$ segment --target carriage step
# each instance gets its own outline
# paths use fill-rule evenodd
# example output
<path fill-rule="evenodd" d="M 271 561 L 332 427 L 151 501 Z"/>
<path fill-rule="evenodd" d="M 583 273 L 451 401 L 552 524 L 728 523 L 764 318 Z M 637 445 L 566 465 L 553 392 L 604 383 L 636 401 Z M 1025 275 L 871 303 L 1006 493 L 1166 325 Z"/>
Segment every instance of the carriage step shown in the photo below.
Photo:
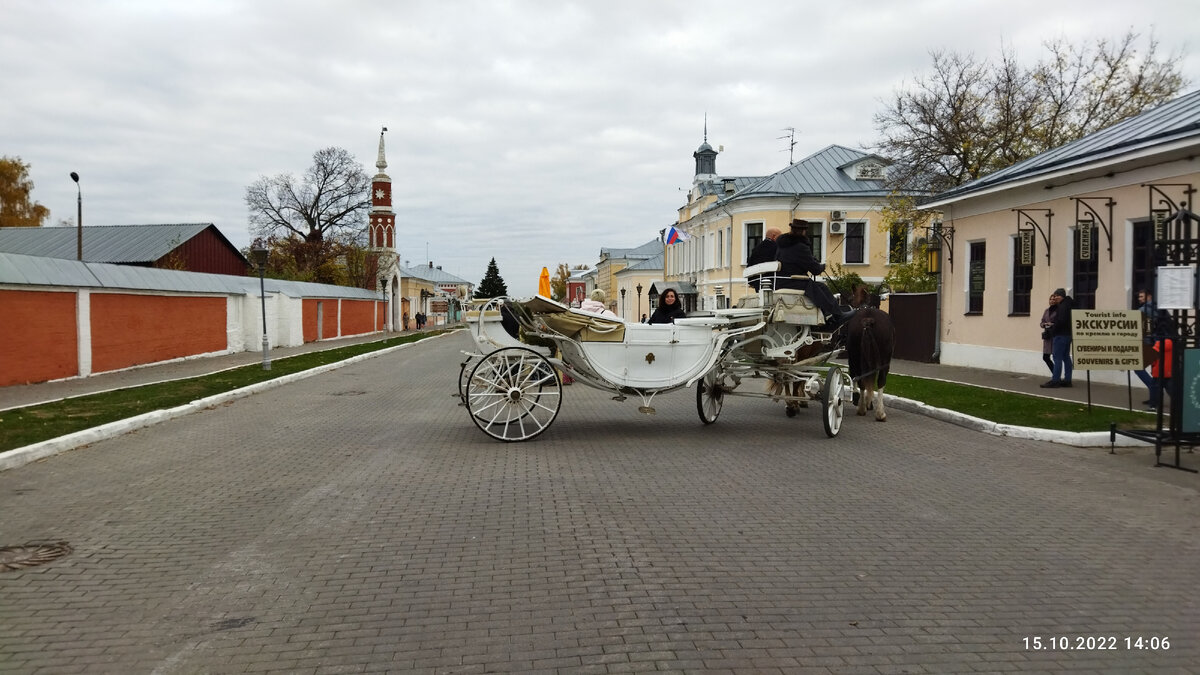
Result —
<path fill-rule="evenodd" d="M 641 413 L 651 415 L 656 414 L 656 408 L 649 406 L 639 406 L 637 410 Z"/>

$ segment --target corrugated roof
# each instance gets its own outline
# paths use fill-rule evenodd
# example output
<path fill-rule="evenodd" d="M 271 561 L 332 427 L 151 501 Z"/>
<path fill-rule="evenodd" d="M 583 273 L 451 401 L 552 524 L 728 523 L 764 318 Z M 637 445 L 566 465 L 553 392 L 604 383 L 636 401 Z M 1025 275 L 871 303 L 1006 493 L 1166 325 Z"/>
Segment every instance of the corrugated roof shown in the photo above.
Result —
<path fill-rule="evenodd" d="M 1131 153 L 1179 141 L 1191 139 L 1200 140 L 1200 89 L 1078 140 L 1064 145 L 934 196 L 932 202 L 941 203 L 1008 183 L 1113 159 Z"/>
<path fill-rule="evenodd" d="M 886 196 L 888 192 L 883 180 L 856 180 L 843 169 L 863 159 L 877 156 L 865 152 L 837 145 L 830 145 L 776 173 L 762 178 L 736 193 L 732 199 L 754 196 L 773 195 L 825 195 Z"/>
<path fill-rule="evenodd" d="M 259 279 L 252 277 L 201 273 L 100 263 L 92 263 L 48 257 L 39 257 L 0 252 L 0 285 L 20 285 L 53 286 L 222 294 L 259 294 Z M 379 293 L 365 289 L 315 283 L 265 279 L 264 283 L 268 292 L 281 293 L 290 297 L 311 297 L 365 299 L 380 299 Z"/>
<path fill-rule="evenodd" d="M 664 270 L 664 265 L 665 253 L 661 252 L 652 257 L 630 265 L 616 273 L 618 276 L 629 271 L 649 271 Z"/>
<path fill-rule="evenodd" d="M 212 223 L 185 223 L 178 224 L 87 226 L 83 228 L 83 262 L 126 263 L 150 263 L 158 260 L 211 226 L 223 238 L 219 230 Z M 37 228 L 0 228 L 0 252 L 75 260 L 77 255 L 77 227 L 41 227 Z"/>
<path fill-rule="evenodd" d="M 635 248 L 601 248 L 601 256 L 607 255 L 610 259 L 623 258 L 629 259 L 633 258 L 640 259 L 646 259 L 662 253 L 663 249 L 663 242 L 657 238 L 649 241 Z"/>
<path fill-rule="evenodd" d="M 436 267 L 421 266 L 411 267 L 400 266 L 399 270 L 401 275 L 407 277 L 420 279 L 437 284 L 471 284 L 471 282 L 467 281 Z"/>

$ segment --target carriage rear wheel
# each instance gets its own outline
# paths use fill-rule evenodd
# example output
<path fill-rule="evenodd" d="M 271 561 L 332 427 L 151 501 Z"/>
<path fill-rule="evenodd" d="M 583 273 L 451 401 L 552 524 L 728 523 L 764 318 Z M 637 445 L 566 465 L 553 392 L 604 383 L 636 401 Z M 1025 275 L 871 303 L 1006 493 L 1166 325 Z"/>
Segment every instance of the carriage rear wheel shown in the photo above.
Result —
<path fill-rule="evenodd" d="M 562 388 L 554 368 L 544 356 L 525 348 L 503 348 L 485 356 L 475 365 L 466 384 L 466 404 L 474 423 L 489 436 L 507 442 L 530 440 L 540 434 L 552 424 L 561 406 Z"/>
<path fill-rule="evenodd" d="M 825 431 L 828 437 L 833 438 L 839 433 L 844 413 L 843 396 L 845 384 L 845 379 L 840 369 L 832 366 L 828 371 L 821 391 L 822 401 L 823 423 Z"/>
<path fill-rule="evenodd" d="M 697 411 L 702 422 L 707 425 L 715 422 L 720 414 L 723 403 L 724 390 L 721 385 L 719 372 L 714 368 L 709 371 L 697 382 L 696 395 Z"/>

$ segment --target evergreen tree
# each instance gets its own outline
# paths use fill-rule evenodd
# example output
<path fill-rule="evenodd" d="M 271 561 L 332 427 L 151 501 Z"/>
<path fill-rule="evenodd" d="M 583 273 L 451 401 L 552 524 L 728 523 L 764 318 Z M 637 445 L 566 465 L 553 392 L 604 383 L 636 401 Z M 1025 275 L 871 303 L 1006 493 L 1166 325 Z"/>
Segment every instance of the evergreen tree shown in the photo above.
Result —
<path fill-rule="evenodd" d="M 501 278 L 494 256 L 490 261 L 484 276 L 479 285 L 474 296 L 476 299 L 487 299 L 502 296 L 506 296 L 508 293 L 505 281 Z"/>

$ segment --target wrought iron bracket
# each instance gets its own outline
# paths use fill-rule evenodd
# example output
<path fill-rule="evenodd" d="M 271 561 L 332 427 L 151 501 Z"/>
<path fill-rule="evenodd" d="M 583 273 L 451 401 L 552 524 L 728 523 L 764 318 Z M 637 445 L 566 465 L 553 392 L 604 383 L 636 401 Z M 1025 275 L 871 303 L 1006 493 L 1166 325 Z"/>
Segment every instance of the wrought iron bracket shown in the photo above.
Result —
<path fill-rule="evenodd" d="M 1149 202 L 1149 216 L 1154 226 L 1156 240 L 1166 239 L 1167 221 L 1176 219 L 1181 211 L 1189 209 L 1191 205 L 1192 197 L 1196 190 L 1191 183 L 1185 184 L 1142 184 L 1141 187 L 1149 188 L 1148 192 Z M 1177 202 L 1170 196 L 1164 188 L 1183 188 L 1177 191 L 1182 193 L 1183 197 Z"/>
<path fill-rule="evenodd" d="M 1107 247 L 1110 263 L 1113 255 L 1112 236 L 1113 208 L 1116 202 L 1109 197 L 1071 197 L 1076 206 L 1076 224 L 1082 226 L 1085 222 L 1090 227 L 1098 222 L 1107 239 Z M 1104 200 L 1104 204 L 1098 205 L 1102 208 L 1107 207 L 1108 212 L 1107 219 L 1094 207 L 1088 201 Z"/>
<path fill-rule="evenodd" d="M 940 222 L 934 222 L 933 224 L 925 228 L 927 241 L 936 241 L 939 250 L 944 244 L 948 251 L 946 255 L 946 260 L 949 264 L 952 273 L 953 271 L 953 260 L 955 229 L 952 225 L 946 226 Z"/>
<path fill-rule="evenodd" d="M 1050 265 L 1051 255 L 1051 228 L 1053 213 L 1051 209 L 1011 209 L 1017 213 L 1017 234 L 1027 230 L 1035 231 L 1040 234 L 1046 249 L 1047 264 Z M 1044 212 L 1045 220 L 1045 229 L 1031 213 L 1032 212 Z"/>

